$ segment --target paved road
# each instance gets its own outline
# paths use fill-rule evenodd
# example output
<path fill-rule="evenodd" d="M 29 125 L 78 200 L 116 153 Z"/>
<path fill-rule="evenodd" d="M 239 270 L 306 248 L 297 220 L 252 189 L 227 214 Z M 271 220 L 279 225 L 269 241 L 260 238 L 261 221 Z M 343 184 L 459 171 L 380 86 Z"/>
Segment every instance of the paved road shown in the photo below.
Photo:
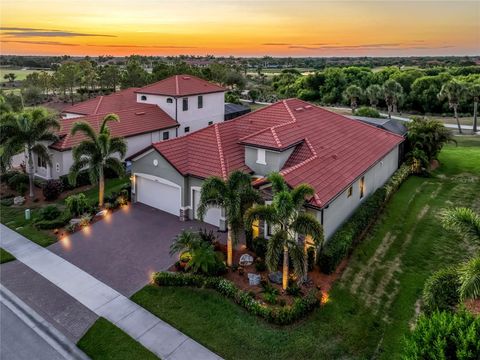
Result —
<path fill-rule="evenodd" d="M 40 360 L 59 360 L 66 359 L 53 348 L 29 326 L 25 323 L 7 307 L 2 303 L 0 306 L 0 358 L 11 360 L 29 360 L 33 359 Z"/>

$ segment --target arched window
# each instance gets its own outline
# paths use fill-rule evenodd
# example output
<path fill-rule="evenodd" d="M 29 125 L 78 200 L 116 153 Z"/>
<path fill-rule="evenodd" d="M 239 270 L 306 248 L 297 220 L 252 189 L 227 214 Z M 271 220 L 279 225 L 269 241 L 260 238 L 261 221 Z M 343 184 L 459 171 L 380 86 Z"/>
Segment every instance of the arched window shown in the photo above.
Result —
<path fill-rule="evenodd" d="M 141 98 L 142 101 L 146 101 L 147 100 L 147 96 L 146 95 L 142 95 Z"/>
<path fill-rule="evenodd" d="M 171 98 L 167 98 L 167 103 L 173 103 L 173 99 Z"/>

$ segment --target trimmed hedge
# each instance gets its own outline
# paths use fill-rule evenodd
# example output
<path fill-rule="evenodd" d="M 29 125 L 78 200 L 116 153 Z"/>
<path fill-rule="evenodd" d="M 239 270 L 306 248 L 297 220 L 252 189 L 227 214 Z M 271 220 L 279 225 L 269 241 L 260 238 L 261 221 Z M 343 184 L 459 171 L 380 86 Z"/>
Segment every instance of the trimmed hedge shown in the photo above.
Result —
<path fill-rule="evenodd" d="M 436 311 L 453 311 L 460 302 L 460 293 L 459 291 L 461 284 L 458 272 L 455 268 L 446 268 L 438 271 L 428 278 L 424 286 L 423 295 L 424 309 L 429 313 Z"/>
<path fill-rule="evenodd" d="M 201 275 L 164 272 L 158 272 L 153 275 L 153 279 L 154 283 L 160 286 L 187 286 L 201 288 L 214 289 L 227 298 L 232 300 L 253 315 L 259 316 L 263 318 L 267 321 L 279 325 L 288 325 L 306 316 L 319 306 L 319 301 L 317 297 L 317 291 L 313 290 L 304 297 L 294 299 L 294 303 L 290 306 L 279 307 L 266 305 L 257 300 L 248 292 L 240 289 L 231 281 L 218 277 L 209 277 Z"/>
<path fill-rule="evenodd" d="M 62 181 L 63 186 L 63 190 L 70 190 L 83 186 L 87 185 L 91 185 L 90 179 L 89 177 L 88 170 L 83 170 L 78 173 L 78 175 L 76 181 L 76 185 L 74 186 L 71 185 L 68 179 L 68 175 L 63 175 L 58 178 Z M 104 170 L 104 175 L 105 179 L 119 178 L 118 177 L 118 176 L 113 170 L 106 168 Z"/>
<path fill-rule="evenodd" d="M 349 253 L 354 245 L 359 242 L 361 236 L 378 215 L 385 204 L 393 194 L 408 177 L 411 173 L 411 169 L 406 165 L 402 165 L 392 176 L 390 180 L 383 186 L 378 189 L 360 205 L 350 219 L 341 226 L 341 227 L 325 245 L 322 252 L 318 257 L 318 263 L 322 271 L 327 274 L 333 273 L 339 264 Z"/>

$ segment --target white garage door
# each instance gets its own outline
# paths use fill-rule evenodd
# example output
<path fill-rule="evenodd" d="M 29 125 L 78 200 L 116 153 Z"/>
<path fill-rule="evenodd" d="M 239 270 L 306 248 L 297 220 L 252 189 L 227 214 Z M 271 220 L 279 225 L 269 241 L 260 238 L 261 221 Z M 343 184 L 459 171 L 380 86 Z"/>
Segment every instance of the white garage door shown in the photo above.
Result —
<path fill-rule="evenodd" d="M 178 216 L 179 214 L 181 205 L 180 188 L 175 187 L 167 184 L 152 180 L 143 177 L 137 176 L 136 180 L 137 190 L 137 201 L 172 214 Z"/>
<path fill-rule="evenodd" d="M 210 207 L 204 217 L 203 221 L 209 224 L 219 227 L 220 223 L 221 213 L 221 208 L 217 207 Z M 197 190 L 193 190 L 193 194 L 194 194 L 193 198 L 194 202 L 193 206 L 194 210 L 194 216 L 197 220 L 198 218 L 197 213 L 198 205 L 200 201 L 201 193 L 201 191 Z"/>

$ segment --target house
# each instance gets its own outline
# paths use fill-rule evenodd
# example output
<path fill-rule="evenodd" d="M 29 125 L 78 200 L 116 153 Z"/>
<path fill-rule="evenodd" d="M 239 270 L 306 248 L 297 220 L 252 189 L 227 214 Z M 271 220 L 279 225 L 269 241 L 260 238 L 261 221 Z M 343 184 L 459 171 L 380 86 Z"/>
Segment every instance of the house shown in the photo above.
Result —
<path fill-rule="evenodd" d="M 211 176 L 226 178 L 233 170 L 242 170 L 250 173 L 256 178 L 255 185 L 268 192 L 269 184 L 266 177 L 271 171 L 279 171 L 291 188 L 305 182 L 314 187 L 316 193 L 305 205 L 305 211 L 311 212 L 323 225 L 326 237 L 330 237 L 335 231 L 369 195 L 385 183 L 398 167 L 399 146 L 403 140 L 401 136 L 351 119 L 297 99 L 290 99 L 281 101 L 256 111 L 226 122 L 218 123 L 182 137 L 154 144 L 129 158 L 132 162 L 132 192 L 135 200 L 178 216 L 181 220 L 196 219 L 203 180 Z M 221 229 L 225 229 L 225 212 L 219 208 L 210 208 L 203 221 L 217 226 Z M 270 230 L 263 224 L 256 224 L 253 234 L 269 236 Z"/>
<path fill-rule="evenodd" d="M 250 106 L 246 106 L 242 104 L 226 103 L 225 104 L 225 111 L 224 120 L 231 120 L 235 118 L 248 113 L 251 112 Z"/>
<path fill-rule="evenodd" d="M 44 179 L 55 179 L 68 173 L 73 161 L 71 149 L 82 141 L 81 135 L 70 136 L 70 130 L 75 122 L 84 121 L 90 123 L 94 129 L 98 128 L 104 116 L 112 112 L 119 116 L 120 122 L 110 124 L 112 135 L 125 138 L 128 146 L 127 157 L 154 143 L 177 137 L 224 120 L 225 105 L 224 100 L 225 89 L 217 85 L 190 75 L 176 75 L 142 88 L 130 88 L 109 95 L 96 97 L 65 108 L 62 113 L 61 129 L 58 133 L 60 140 L 53 143 L 46 144 L 50 151 L 52 166 L 47 163 L 46 159 L 34 155 L 35 176 Z"/>

